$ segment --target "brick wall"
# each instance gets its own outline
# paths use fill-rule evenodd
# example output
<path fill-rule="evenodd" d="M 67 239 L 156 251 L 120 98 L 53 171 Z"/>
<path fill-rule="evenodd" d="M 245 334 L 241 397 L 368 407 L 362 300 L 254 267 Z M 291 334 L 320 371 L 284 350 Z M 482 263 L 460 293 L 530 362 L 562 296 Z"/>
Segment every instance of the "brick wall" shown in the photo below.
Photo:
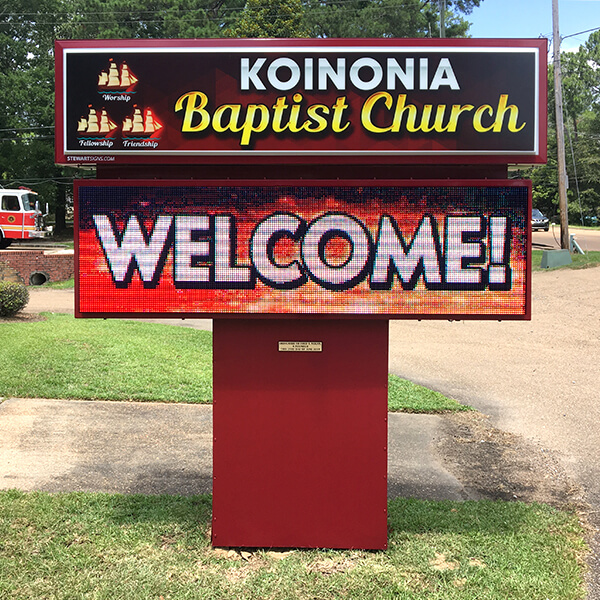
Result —
<path fill-rule="evenodd" d="M 4 279 L 14 281 L 20 281 L 28 285 L 39 285 L 46 282 L 62 281 L 74 276 L 74 254 L 72 250 L 8 250 L 0 250 L 0 280 Z"/>

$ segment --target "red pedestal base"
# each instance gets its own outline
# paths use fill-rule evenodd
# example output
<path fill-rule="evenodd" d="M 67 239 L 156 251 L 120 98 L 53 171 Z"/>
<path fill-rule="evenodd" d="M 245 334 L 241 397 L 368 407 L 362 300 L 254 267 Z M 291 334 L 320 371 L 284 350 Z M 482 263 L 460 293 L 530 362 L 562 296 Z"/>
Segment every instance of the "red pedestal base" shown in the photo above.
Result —
<path fill-rule="evenodd" d="M 380 320 L 228 320 L 214 320 L 214 382 L 213 545 L 224 547 L 310 547 L 384 549 L 387 545 L 387 400 L 388 322 Z M 280 341 L 322 342 L 322 352 L 282 352 L 277 348 Z"/>

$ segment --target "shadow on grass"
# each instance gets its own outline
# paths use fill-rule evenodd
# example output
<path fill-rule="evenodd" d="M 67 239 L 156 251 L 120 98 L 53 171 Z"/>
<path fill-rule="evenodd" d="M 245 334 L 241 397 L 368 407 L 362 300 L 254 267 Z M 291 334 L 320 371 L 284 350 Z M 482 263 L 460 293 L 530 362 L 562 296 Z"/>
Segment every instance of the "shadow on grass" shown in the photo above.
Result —
<path fill-rule="evenodd" d="M 513 600 L 580 599 L 583 595 L 582 557 L 585 549 L 576 516 L 546 506 L 496 501 L 440 502 L 405 499 L 389 500 L 389 548 L 380 552 L 359 551 L 300 550 L 281 553 L 278 558 L 259 549 L 255 552 L 213 551 L 210 545 L 211 496 L 155 496 L 82 493 L 54 494 L 14 492 L 0 492 L 0 597 L 31 600 L 41 598 L 110 598 L 114 600 L 145 600 L 152 598 L 260 599 L 318 598 L 333 600 L 343 597 L 361 599 L 370 598 L 492 600 L 505 597 Z"/>
<path fill-rule="evenodd" d="M 89 492 L 77 492 L 50 494 L 43 492 L 24 492 L 16 490 L 0 492 L 0 506 L 5 517 L 13 512 L 28 513 L 33 519 L 54 513 L 62 516 L 62 522 L 68 522 L 73 518 L 107 527 L 129 525 L 160 524 L 175 523 L 181 532 L 197 532 L 198 527 L 210 529 L 212 510 L 212 495 L 208 494 L 191 496 L 93 493 Z M 388 522 L 390 533 L 445 533 L 462 534 L 467 533 L 490 534 L 522 532 L 542 514 L 551 515 L 562 514 L 559 510 L 546 505 L 499 501 L 434 501 L 409 498 L 388 499 Z"/>
<path fill-rule="evenodd" d="M 391 531 L 417 534 L 427 532 L 462 534 L 505 534 L 521 532 L 532 522 L 532 517 L 537 517 L 541 513 L 558 513 L 559 511 L 546 505 L 501 501 L 483 500 L 459 502 L 455 501 L 427 501 L 416 499 L 395 499 L 388 502 L 388 521 Z"/>

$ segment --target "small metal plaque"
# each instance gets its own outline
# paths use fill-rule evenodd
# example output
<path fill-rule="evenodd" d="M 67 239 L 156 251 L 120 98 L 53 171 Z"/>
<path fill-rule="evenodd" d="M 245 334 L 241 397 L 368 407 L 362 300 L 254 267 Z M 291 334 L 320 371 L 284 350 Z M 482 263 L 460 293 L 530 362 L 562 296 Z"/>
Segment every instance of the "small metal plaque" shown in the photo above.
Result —
<path fill-rule="evenodd" d="M 318 341 L 278 341 L 278 348 L 279 352 L 322 352 L 322 342 Z"/>

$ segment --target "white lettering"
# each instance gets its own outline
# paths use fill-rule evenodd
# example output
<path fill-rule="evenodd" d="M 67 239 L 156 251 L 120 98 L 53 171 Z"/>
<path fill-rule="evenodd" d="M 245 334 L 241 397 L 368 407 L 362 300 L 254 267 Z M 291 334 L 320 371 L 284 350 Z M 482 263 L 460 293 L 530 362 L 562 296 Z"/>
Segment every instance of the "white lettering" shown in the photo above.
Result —
<path fill-rule="evenodd" d="M 218 284 L 248 284 L 251 280 L 252 272 L 250 267 L 235 265 L 235 229 L 232 233 L 232 218 L 228 215 L 214 216 L 214 233 L 215 245 L 214 268 L 214 281 Z"/>
<path fill-rule="evenodd" d="M 380 84 L 383 78 L 383 70 L 380 64 L 375 59 L 369 58 L 362 58 L 354 62 L 350 70 L 350 79 L 352 83 L 357 89 L 364 90 L 372 90 Z M 361 69 L 366 70 L 371 69 L 371 78 L 367 80 L 362 80 L 360 73 Z"/>
<path fill-rule="evenodd" d="M 149 286 L 156 284 L 169 246 L 167 242 L 172 222 L 172 216 L 161 215 L 157 218 L 152 233 L 147 240 L 137 216 L 132 215 L 128 220 L 120 240 L 117 239 L 117 233 L 107 215 L 94 215 L 93 218 L 96 229 L 115 283 L 128 285 L 135 269 L 137 269 L 143 282 Z"/>
<path fill-rule="evenodd" d="M 388 216 L 383 216 L 380 221 L 379 230 L 377 239 L 371 286 L 377 289 L 391 289 L 394 271 L 397 274 L 404 289 L 413 289 L 422 272 L 425 282 L 429 285 L 438 285 L 442 283 L 442 278 L 438 259 L 439 245 L 435 243 L 434 230 L 431 217 L 424 217 L 418 227 L 411 242 L 407 245 L 392 218 Z"/>
<path fill-rule="evenodd" d="M 419 90 L 428 90 L 428 74 L 429 64 L 427 58 L 421 58 L 419 61 Z"/>
<path fill-rule="evenodd" d="M 268 80 L 276 89 L 285 91 L 294 88 L 300 80 L 301 74 L 300 68 L 296 62 L 288 58 L 278 58 L 271 63 L 267 72 Z M 290 77 L 286 80 L 280 79 L 278 73 L 281 67 L 287 68 L 290 72 Z"/>
<path fill-rule="evenodd" d="M 314 76 L 313 71 L 313 58 L 305 58 L 304 71 L 304 88 L 307 92 L 313 90 L 314 81 L 313 80 Z"/>
<path fill-rule="evenodd" d="M 298 216 L 289 214 L 275 214 L 260 222 L 253 233 L 250 243 L 250 257 L 260 279 L 266 284 L 276 288 L 289 289 L 296 287 L 306 281 L 298 260 L 296 259 L 287 264 L 278 264 L 274 257 L 275 246 L 278 240 L 287 236 L 296 242 L 303 222 Z"/>
<path fill-rule="evenodd" d="M 483 263 L 485 255 L 485 249 L 481 240 L 485 234 L 482 217 L 476 216 L 472 217 L 447 217 L 446 222 L 446 250 L 445 254 L 446 264 L 446 282 L 450 284 L 470 286 L 478 286 L 482 284 L 483 268 L 470 266 L 474 263 Z"/>
<path fill-rule="evenodd" d="M 266 58 L 260 58 L 256 60 L 254 64 L 250 67 L 248 58 L 241 58 L 241 73 L 240 82 L 241 90 L 249 90 L 251 81 L 255 90 L 265 90 L 266 88 L 264 84 L 258 75 L 258 72 L 266 61 Z"/>
<path fill-rule="evenodd" d="M 345 90 L 345 72 L 346 62 L 344 58 L 337 58 L 337 66 L 335 69 L 326 58 L 318 58 L 318 90 L 328 90 L 327 82 L 328 78 L 338 90 Z"/>
<path fill-rule="evenodd" d="M 459 85 L 448 58 L 442 58 L 437 68 L 436 72 L 430 85 L 430 90 L 436 90 L 443 86 L 448 86 L 453 90 L 460 90 Z"/>
<path fill-rule="evenodd" d="M 396 90 L 396 85 L 395 80 L 398 79 L 403 87 L 407 90 L 414 90 L 414 58 L 406 58 L 404 71 L 394 58 L 388 58 L 387 63 L 387 90 Z"/>
<path fill-rule="evenodd" d="M 446 217 L 443 235 L 434 216 L 424 215 L 408 243 L 393 216 L 383 214 L 380 219 L 375 244 L 369 229 L 358 218 L 345 213 L 326 213 L 313 219 L 308 226 L 301 216 L 288 213 L 273 213 L 256 225 L 248 241 L 249 265 L 237 265 L 236 222 L 232 215 L 158 215 L 148 230 L 147 219 L 135 214 L 128 217 L 122 226 L 105 214 L 92 215 L 95 230 L 116 288 L 127 288 L 137 270 L 145 288 L 152 288 L 158 285 L 169 251 L 173 246 L 173 281 L 177 288 L 239 289 L 255 287 L 257 276 L 267 287 L 290 290 L 305 284 L 310 279 L 322 288 L 333 291 L 347 290 L 369 279 L 368 284 L 372 290 L 391 290 L 398 281 L 403 290 L 413 290 L 419 285 L 436 290 L 507 290 L 511 285 L 509 221 L 504 217 L 466 216 L 454 215 Z"/>
<path fill-rule="evenodd" d="M 267 58 L 261 57 L 251 62 L 249 58 L 240 58 L 240 89 L 244 91 L 252 89 L 257 90 L 266 90 L 265 81 L 276 90 L 287 91 L 296 87 L 302 82 L 306 91 L 318 90 L 325 91 L 331 88 L 341 91 L 345 91 L 349 82 L 357 90 L 372 90 L 380 86 L 385 78 L 385 88 L 389 91 L 394 91 L 399 87 L 409 90 L 415 89 L 415 57 L 405 57 L 403 66 L 394 56 L 379 60 L 371 56 L 357 58 L 349 64 L 344 57 L 333 59 L 319 56 L 316 60 L 316 82 L 315 78 L 315 59 L 307 57 L 300 63 L 289 57 L 279 57 L 269 62 L 266 72 L 260 72 L 267 63 Z M 448 58 L 441 58 L 436 66 L 428 57 L 420 57 L 418 64 L 418 89 L 423 90 L 437 90 L 444 86 L 456 91 L 460 89 L 456 75 Z M 429 75 L 435 66 L 435 72 L 431 81 Z"/>
<path fill-rule="evenodd" d="M 208 266 L 200 266 L 195 264 L 199 258 L 205 263 L 210 259 L 210 244 L 208 240 L 192 240 L 192 232 L 199 232 L 207 236 L 210 232 L 210 220 L 208 216 L 201 216 L 176 216 L 175 226 L 174 278 L 177 284 L 190 284 L 210 281 L 210 270 Z"/>
<path fill-rule="evenodd" d="M 322 286 L 328 289 L 348 289 L 359 283 L 363 279 L 369 263 L 371 244 L 370 236 L 364 225 L 354 218 L 345 214 L 329 214 L 312 221 L 305 234 L 301 248 L 302 258 L 310 277 Z M 335 237 L 343 237 L 350 243 L 350 256 L 341 265 L 333 265 L 328 262 L 325 256 L 325 249 L 327 242 Z"/>

